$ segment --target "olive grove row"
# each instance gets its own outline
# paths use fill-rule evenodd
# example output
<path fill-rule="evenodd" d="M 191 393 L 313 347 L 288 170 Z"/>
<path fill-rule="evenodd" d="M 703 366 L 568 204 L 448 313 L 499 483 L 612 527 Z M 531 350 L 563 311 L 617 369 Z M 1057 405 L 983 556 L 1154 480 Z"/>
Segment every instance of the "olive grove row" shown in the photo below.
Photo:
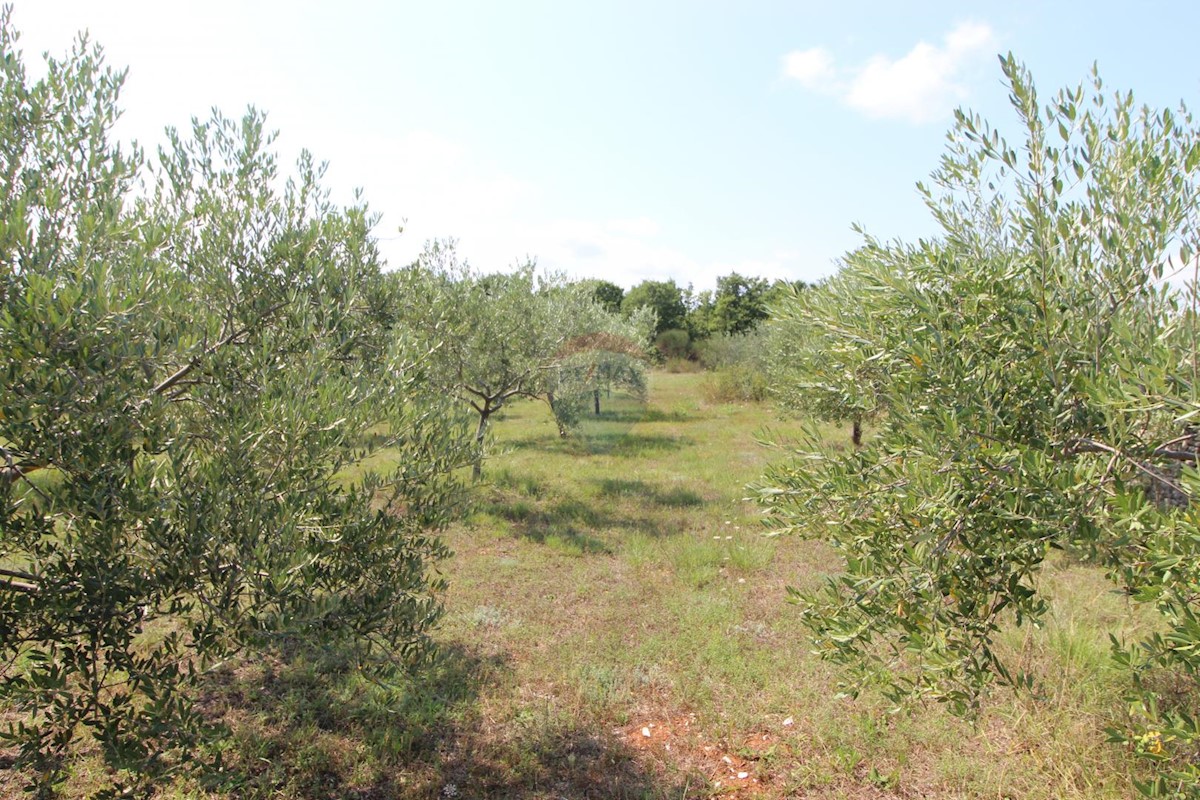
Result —
<path fill-rule="evenodd" d="M 78 740 L 92 737 L 110 767 L 114 794 L 199 765 L 209 722 L 195 709 L 195 685 L 213 665 L 246 653 L 332 647 L 379 674 L 420 664 L 441 609 L 434 563 L 447 554 L 435 531 L 453 513 L 465 468 L 480 476 L 490 420 L 516 397 L 543 400 L 564 434 L 610 385 L 642 391 L 646 346 L 661 326 L 649 300 L 607 307 L 595 286 L 538 274 L 532 265 L 485 276 L 460 260 L 452 242 L 432 242 L 414 266 L 383 271 L 366 204 L 338 207 L 321 186 L 321 167 L 307 154 L 282 175 L 262 114 L 214 118 L 169 135 L 153 157 L 113 139 L 121 79 L 85 40 L 31 81 L 6 12 L 0 30 L 0 700 L 14 721 L 0 731 L 39 794 L 52 795 Z M 1192 495 L 1200 488 L 1200 324 L 1195 281 L 1200 137 L 1189 113 L 1137 109 L 1130 94 L 1106 95 L 1098 78 L 1042 104 L 1025 69 L 1003 59 L 1021 129 L 1014 145 L 979 117 L 962 113 L 925 197 L 942 233 L 915 244 L 864 241 L 835 276 L 813 288 L 775 287 L 767 342 L 770 390 L 787 406 L 870 429 L 849 453 L 819 448 L 774 467 L 758 489 L 782 529 L 829 540 L 847 562 L 823 591 L 799 597 L 820 651 L 883 684 L 895 699 L 932 698 L 972 714 L 995 683 L 1024 689 L 1036 683 L 997 654 L 996 637 L 1009 624 L 1037 624 L 1049 607 L 1037 576 L 1054 549 L 1108 571 L 1116 589 L 1160 612 L 1160 626 L 1139 641 L 1112 640 L 1114 662 L 1128 673 L 1128 716 L 1113 720 L 1111 736 L 1154 764 L 1147 795 L 1197 795 L 1200 730 L 1195 718 L 1200 668 L 1200 521 Z M 713 300 L 709 330 L 737 330 L 744 313 Z"/>
<path fill-rule="evenodd" d="M 351 656 L 362 668 L 384 673 L 420 663 L 442 606 L 431 563 L 447 555 L 435 532 L 457 502 L 457 469 L 472 464 L 479 475 L 489 417 L 514 396 L 544 398 L 564 431 L 599 389 L 613 384 L 640 389 L 653 314 L 609 314 L 592 299 L 592 290 L 525 268 L 483 277 L 455 258 L 452 243 L 434 243 L 411 269 L 384 273 L 370 230 L 375 221 L 365 204 L 337 208 L 320 184 L 321 168 L 305 153 L 290 175 L 281 172 L 261 113 L 195 123 L 189 132 L 172 131 L 154 157 L 112 140 L 122 75 L 105 67 L 100 52 L 82 38 L 65 58 L 48 60 L 45 77 L 28 79 L 8 12 L 0 24 L 0 698 L 10 719 L 0 738 L 15 747 L 35 793 L 52 794 L 80 737 L 98 742 L 118 794 L 195 765 L 209 725 L 194 706 L 196 682 L 214 665 L 243 653 L 323 647 Z M 388 469 L 362 472 L 363 459 L 386 448 Z"/>

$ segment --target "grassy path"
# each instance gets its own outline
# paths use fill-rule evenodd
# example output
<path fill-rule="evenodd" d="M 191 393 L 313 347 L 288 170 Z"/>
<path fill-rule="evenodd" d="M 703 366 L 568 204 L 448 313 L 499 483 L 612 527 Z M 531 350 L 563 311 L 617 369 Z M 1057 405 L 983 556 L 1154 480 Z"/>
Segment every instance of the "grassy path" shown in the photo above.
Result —
<path fill-rule="evenodd" d="M 457 556 L 446 567 L 451 586 L 444 638 L 486 668 L 473 699 L 458 712 L 462 732 L 434 761 L 413 765 L 414 778 L 428 768 L 425 791 L 452 783 L 468 796 L 559 797 L 1126 797 L 1122 755 L 1103 744 L 1104 676 L 1099 612 L 1115 602 L 1094 574 L 1069 572 L 1060 576 L 1068 601 L 1037 642 L 1022 636 L 1012 642 L 1060 682 L 1045 699 L 1000 697 L 980 726 L 972 727 L 933 708 L 894 716 L 868 691 L 860 701 L 835 698 L 837 673 L 810 656 L 785 586 L 807 584 L 836 566 L 821 546 L 792 539 L 764 540 L 757 510 L 740 498 L 776 451 L 755 444 L 755 434 L 774 421 L 766 406 L 709 405 L 702 400 L 701 376 L 655 374 L 648 405 L 615 399 L 573 438 L 560 440 L 544 408 L 531 404 L 514 407 L 496 430 L 502 454 L 490 461 L 479 513 L 448 536 Z"/>
<path fill-rule="evenodd" d="M 648 404 L 614 397 L 570 439 L 560 439 L 544 406 L 514 405 L 495 428 L 499 453 L 488 462 L 472 516 L 446 533 L 456 555 L 440 566 L 449 582 L 438 662 L 405 687 L 375 685 L 354 671 L 340 652 L 303 656 L 283 664 L 264 659 L 227 666 L 214 675 L 205 693 L 203 711 L 231 726 L 233 739 L 222 744 L 228 778 L 222 787 L 164 786 L 162 798 L 273 798 L 405 800 L 420 798 L 925 798 L 1115 798 L 1132 796 L 1126 755 L 1103 741 L 1122 688 L 1107 668 L 1107 633 L 1120 633 L 1130 612 L 1099 574 L 1073 567 L 1055 567 L 1045 578 L 1055 602 L 1044 631 L 1015 631 L 999 644 L 1021 668 L 1043 677 L 1039 696 L 998 695 L 975 727 L 931 707 L 893 714 L 868 686 L 856 701 L 837 697 L 838 671 L 812 657 L 785 588 L 812 584 L 838 565 L 822 545 L 793 538 L 769 539 L 744 489 L 779 452 L 755 444 L 755 435 L 776 422 L 769 407 L 709 404 L 703 400 L 702 375 L 654 374 Z M 65 795 L 85 796 L 96 783 L 99 758 L 84 759 Z M 17 791 L 18 776 L 0 776 L 0 796 Z"/>

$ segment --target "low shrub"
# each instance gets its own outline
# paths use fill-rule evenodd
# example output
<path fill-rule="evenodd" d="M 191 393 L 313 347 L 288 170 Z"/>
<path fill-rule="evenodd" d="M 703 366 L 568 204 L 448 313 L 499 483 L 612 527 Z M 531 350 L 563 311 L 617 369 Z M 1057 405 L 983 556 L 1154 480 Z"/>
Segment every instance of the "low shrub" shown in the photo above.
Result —
<path fill-rule="evenodd" d="M 761 328 L 742 334 L 724 334 L 714 335 L 695 344 L 696 356 L 706 369 L 716 370 L 735 365 L 752 366 L 759 369 L 764 364 L 767 344 L 767 332 Z"/>
<path fill-rule="evenodd" d="M 768 381 L 765 356 L 768 333 L 760 329 L 743 334 L 725 334 L 711 337 L 698 344 L 697 351 L 700 363 L 711 372 L 704 384 L 704 396 L 711 402 L 761 402 L 768 397 Z"/>
<path fill-rule="evenodd" d="M 704 396 L 710 402 L 720 403 L 725 402 L 761 402 L 767 399 L 768 393 L 767 377 L 764 372 L 754 367 L 741 365 L 734 365 L 711 372 L 707 377 L 703 385 Z"/>
<path fill-rule="evenodd" d="M 691 359 L 694 355 L 691 339 L 687 331 L 682 329 L 666 329 L 655 338 L 655 346 L 662 358 L 666 360 L 677 359 Z"/>
<path fill-rule="evenodd" d="M 684 358 L 668 358 L 665 363 L 664 367 L 667 372 L 672 373 L 696 373 L 702 371 L 703 367 L 701 363 L 697 361 Z"/>

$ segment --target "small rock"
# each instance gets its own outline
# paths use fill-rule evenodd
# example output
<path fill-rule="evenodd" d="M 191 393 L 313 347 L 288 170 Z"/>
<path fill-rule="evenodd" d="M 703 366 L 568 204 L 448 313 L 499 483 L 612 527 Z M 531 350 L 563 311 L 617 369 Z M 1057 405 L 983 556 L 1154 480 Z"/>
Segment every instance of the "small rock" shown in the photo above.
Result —
<path fill-rule="evenodd" d="M 643 727 L 642 730 L 642 735 L 647 738 L 651 737 L 651 733 L 648 727 Z"/>
<path fill-rule="evenodd" d="M 738 772 L 737 775 L 738 779 L 745 779 L 749 776 L 748 772 Z"/>
<path fill-rule="evenodd" d="M 782 722 L 783 726 L 792 726 L 794 723 L 794 719 L 789 716 Z"/>

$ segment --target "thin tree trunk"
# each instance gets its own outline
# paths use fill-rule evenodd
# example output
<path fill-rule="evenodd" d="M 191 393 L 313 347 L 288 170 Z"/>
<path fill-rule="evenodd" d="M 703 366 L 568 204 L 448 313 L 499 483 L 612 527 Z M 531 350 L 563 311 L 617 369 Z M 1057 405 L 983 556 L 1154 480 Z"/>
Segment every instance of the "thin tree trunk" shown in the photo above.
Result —
<path fill-rule="evenodd" d="M 476 433 L 475 440 L 477 450 L 472 471 L 472 478 L 476 481 L 480 480 L 482 475 L 483 446 L 486 430 L 487 421 L 491 411 L 480 412 L 480 418 Z"/>
<path fill-rule="evenodd" d="M 558 414 L 554 404 L 554 392 L 547 392 L 547 401 L 549 405 L 556 423 L 560 437 L 565 439 L 567 436 L 567 430 L 562 420 Z"/>
<path fill-rule="evenodd" d="M 600 389 L 596 388 L 593 393 L 594 405 L 594 412 L 597 417 L 601 414 L 600 397 Z"/>
<path fill-rule="evenodd" d="M 862 445 L 862 423 L 861 418 L 855 417 L 852 422 L 852 442 L 855 448 L 860 448 Z"/>

